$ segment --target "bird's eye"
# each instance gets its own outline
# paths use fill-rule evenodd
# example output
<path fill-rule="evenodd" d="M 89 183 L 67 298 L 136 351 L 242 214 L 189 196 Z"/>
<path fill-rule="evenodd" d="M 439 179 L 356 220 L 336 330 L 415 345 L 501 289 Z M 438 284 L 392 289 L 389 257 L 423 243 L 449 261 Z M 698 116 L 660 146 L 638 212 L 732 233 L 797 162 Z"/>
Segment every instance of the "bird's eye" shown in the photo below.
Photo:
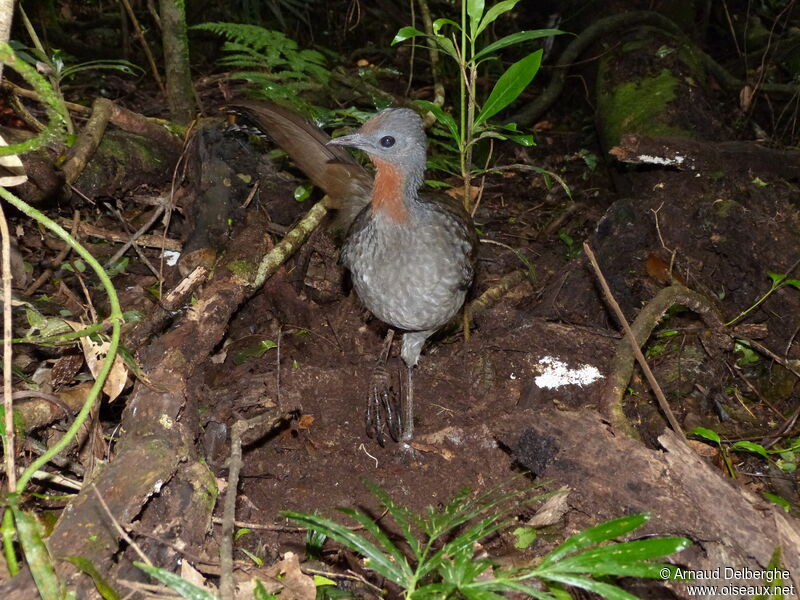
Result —
<path fill-rule="evenodd" d="M 392 147 L 395 143 L 395 138 L 391 136 L 385 136 L 380 139 L 380 145 L 385 148 L 389 148 Z"/>

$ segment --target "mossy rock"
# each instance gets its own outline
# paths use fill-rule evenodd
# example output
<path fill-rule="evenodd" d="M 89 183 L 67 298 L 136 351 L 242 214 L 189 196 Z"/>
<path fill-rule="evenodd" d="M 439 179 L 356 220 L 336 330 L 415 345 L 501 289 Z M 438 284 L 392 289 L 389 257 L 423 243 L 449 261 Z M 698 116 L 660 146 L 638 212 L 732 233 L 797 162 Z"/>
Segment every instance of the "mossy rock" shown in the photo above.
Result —
<path fill-rule="evenodd" d="M 99 147 L 75 184 L 81 192 L 90 197 L 105 196 L 117 196 L 133 190 L 143 184 L 157 185 L 168 180 L 175 157 L 168 155 L 165 151 L 148 139 L 138 135 L 118 130 L 110 130 L 105 133 Z"/>

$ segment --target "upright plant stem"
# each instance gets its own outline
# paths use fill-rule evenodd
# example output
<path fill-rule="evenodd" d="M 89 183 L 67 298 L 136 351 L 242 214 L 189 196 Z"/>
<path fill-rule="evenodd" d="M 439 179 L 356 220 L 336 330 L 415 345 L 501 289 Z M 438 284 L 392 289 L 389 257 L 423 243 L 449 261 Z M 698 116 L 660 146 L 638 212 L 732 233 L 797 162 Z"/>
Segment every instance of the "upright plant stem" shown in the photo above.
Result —
<path fill-rule="evenodd" d="M 459 142 L 460 146 L 460 166 L 462 178 L 465 178 L 468 167 L 465 162 L 465 157 L 467 140 L 466 123 L 466 104 L 467 100 L 466 87 L 466 71 L 467 63 L 464 55 L 466 44 L 467 13 L 466 8 L 467 0 L 461 0 L 461 61 L 460 70 L 463 75 L 459 78 L 460 86 L 459 104 L 460 108 L 459 114 L 460 118 L 460 138 Z M 464 196 L 464 202 L 466 207 L 468 190 L 465 185 Z"/>
<path fill-rule="evenodd" d="M 19 494 L 24 490 L 31 477 L 54 456 L 62 451 L 75 437 L 79 429 L 84 425 L 110 371 L 116 355 L 120 339 L 123 317 L 118 298 L 110 278 L 97 260 L 66 231 L 59 225 L 34 208 L 24 202 L 4 188 L 0 186 L 0 196 L 26 215 L 42 224 L 72 247 L 79 256 L 84 259 L 95 272 L 107 294 L 111 310 L 108 318 L 112 324 L 111 338 L 105 359 L 98 372 L 86 401 L 72 424 L 62 438 L 47 451 L 32 462 L 21 475 L 17 483 L 16 489 Z"/>
<path fill-rule="evenodd" d="M 6 469 L 9 493 L 13 493 L 16 487 L 15 444 L 15 434 L 13 420 L 12 382 L 12 309 L 10 250 L 10 231 L 0 204 L 0 232 L 2 236 L 2 274 L 3 296 L 3 386 L 5 438 L 4 448 Z"/>

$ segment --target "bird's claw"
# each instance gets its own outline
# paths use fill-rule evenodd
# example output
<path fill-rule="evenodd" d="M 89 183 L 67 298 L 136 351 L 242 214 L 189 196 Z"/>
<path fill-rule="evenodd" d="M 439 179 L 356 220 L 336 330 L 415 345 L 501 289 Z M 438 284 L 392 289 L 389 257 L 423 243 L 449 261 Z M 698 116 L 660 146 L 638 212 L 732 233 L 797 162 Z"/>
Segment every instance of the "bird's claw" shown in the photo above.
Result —
<path fill-rule="evenodd" d="M 392 389 L 389 374 L 384 366 L 379 365 L 374 368 L 367 403 L 365 417 L 367 435 L 377 441 L 380 446 L 384 446 L 385 440 L 383 428 L 385 423 L 393 440 L 399 441 L 402 429 L 400 421 L 400 412 L 396 395 Z"/>

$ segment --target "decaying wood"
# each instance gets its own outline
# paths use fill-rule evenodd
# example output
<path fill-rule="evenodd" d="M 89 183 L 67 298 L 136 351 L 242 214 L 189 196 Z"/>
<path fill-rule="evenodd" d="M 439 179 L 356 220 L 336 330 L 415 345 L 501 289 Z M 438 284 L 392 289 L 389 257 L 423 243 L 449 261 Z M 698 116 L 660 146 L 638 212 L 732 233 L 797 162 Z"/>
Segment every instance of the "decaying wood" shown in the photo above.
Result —
<path fill-rule="evenodd" d="M 631 325 L 633 335 L 639 348 L 644 345 L 663 316 L 672 306 L 679 304 L 689 307 L 698 314 L 712 331 L 719 331 L 722 326 L 722 320 L 712 303 L 702 295 L 677 283 L 660 291 L 639 313 Z M 632 437 L 639 437 L 625 415 L 623 408 L 623 400 L 633 372 L 635 362 L 634 351 L 627 338 L 623 338 L 619 343 L 612 359 L 605 389 L 603 394 L 601 411 L 609 420 L 614 428 Z"/>
<path fill-rule="evenodd" d="M 792 579 L 785 584 L 800 585 L 800 524 L 776 506 L 763 500 L 703 460 L 668 430 L 659 439 L 664 451 L 648 449 L 638 441 L 614 435 L 595 410 L 564 411 L 548 406 L 504 416 L 495 424 L 501 440 L 512 448 L 520 464 L 548 482 L 555 489 L 567 484 L 572 490 L 568 500 L 571 507 L 570 518 L 586 522 L 570 522 L 570 528 L 575 529 L 626 514 L 650 513 L 653 517 L 636 535 L 682 535 L 692 540 L 694 545 L 674 558 L 677 563 L 691 569 L 711 569 L 725 567 L 765 570 L 776 547 L 782 547 L 782 568 L 790 571 Z M 673 582 L 670 586 L 679 598 L 688 598 L 685 582 Z M 732 579 L 709 584 L 745 584 L 746 580 Z"/>
<path fill-rule="evenodd" d="M 686 138 L 656 138 L 628 134 L 622 136 L 619 145 L 608 151 L 619 160 L 629 164 L 659 165 L 684 170 L 705 172 L 724 171 L 732 169 L 738 169 L 740 164 L 748 164 L 751 174 L 763 177 L 767 174 L 788 179 L 797 179 L 800 175 L 800 158 L 796 150 L 781 150 L 766 147 L 752 141 L 711 142 Z"/>
<path fill-rule="evenodd" d="M 122 528 L 129 528 L 135 518 L 142 530 L 154 534 L 140 545 L 156 565 L 174 564 L 180 557 L 175 544 L 187 548 L 200 547 L 210 527 L 215 485 L 212 474 L 195 453 L 194 441 L 199 433 L 199 418 L 196 405 L 189 398 L 186 387 L 192 375 L 224 337 L 231 315 L 259 288 L 253 284 L 260 258 L 268 255 L 273 243 L 265 230 L 266 217 L 262 211 L 252 210 L 237 230 L 212 278 L 192 305 L 169 331 L 154 340 L 138 354 L 148 382 L 137 381 L 124 412 L 120 436 L 114 458 L 93 483 Z M 123 572 L 130 578 L 129 561 L 119 560 L 119 534 L 97 504 L 94 493 L 85 488 L 63 513 L 50 538 L 50 550 L 54 556 L 79 555 L 90 561 L 104 576 L 114 581 Z M 94 584 L 67 564 L 60 567 L 68 585 L 82 598 L 95 597 Z M 15 585 L 6 589 L 0 585 L 0 597 L 23 584 L 14 578 Z M 304 236 L 295 232 L 286 236 L 303 240 Z M 170 541 L 170 545 L 158 543 L 158 538 Z"/>
<path fill-rule="evenodd" d="M 677 419 L 672 411 L 660 386 L 648 364 L 641 350 L 637 339 L 630 325 L 627 321 L 619 305 L 616 301 L 607 281 L 589 244 L 584 242 L 583 247 L 603 291 L 606 302 L 612 309 L 618 321 L 621 325 L 625 333 L 625 338 L 628 342 L 635 358 L 644 372 L 651 389 L 656 397 L 663 413 L 672 428 L 672 430 L 682 437 L 684 436 L 683 431 Z M 614 412 L 614 416 L 625 418 L 620 398 L 619 410 Z M 628 425 L 626 432 L 638 438 L 632 426 Z M 657 323 L 652 323 L 653 329 Z"/>
<path fill-rule="evenodd" d="M 95 237 L 119 243 L 128 243 L 132 236 L 118 231 L 113 231 L 98 227 L 81 221 L 78 225 L 78 234 L 83 237 L 88 236 Z M 144 234 L 136 238 L 136 243 L 140 246 L 156 248 L 177 252 L 181 251 L 182 245 L 179 241 L 159 235 Z M 64 225 L 70 225 L 71 221 L 67 219 L 58 219 L 58 222 Z"/>
<path fill-rule="evenodd" d="M 67 182 L 71 184 L 77 181 L 86 166 L 101 143 L 108 124 L 112 123 L 126 131 L 147 137 L 165 149 L 178 152 L 180 144 L 164 127 L 154 123 L 143 116 L 117 106 L 111 101 L 100 97 L 93 104 L 91 117 L 81 131 L 75 143 L 70 150 L 62 169 L 66 175 Z"/>

